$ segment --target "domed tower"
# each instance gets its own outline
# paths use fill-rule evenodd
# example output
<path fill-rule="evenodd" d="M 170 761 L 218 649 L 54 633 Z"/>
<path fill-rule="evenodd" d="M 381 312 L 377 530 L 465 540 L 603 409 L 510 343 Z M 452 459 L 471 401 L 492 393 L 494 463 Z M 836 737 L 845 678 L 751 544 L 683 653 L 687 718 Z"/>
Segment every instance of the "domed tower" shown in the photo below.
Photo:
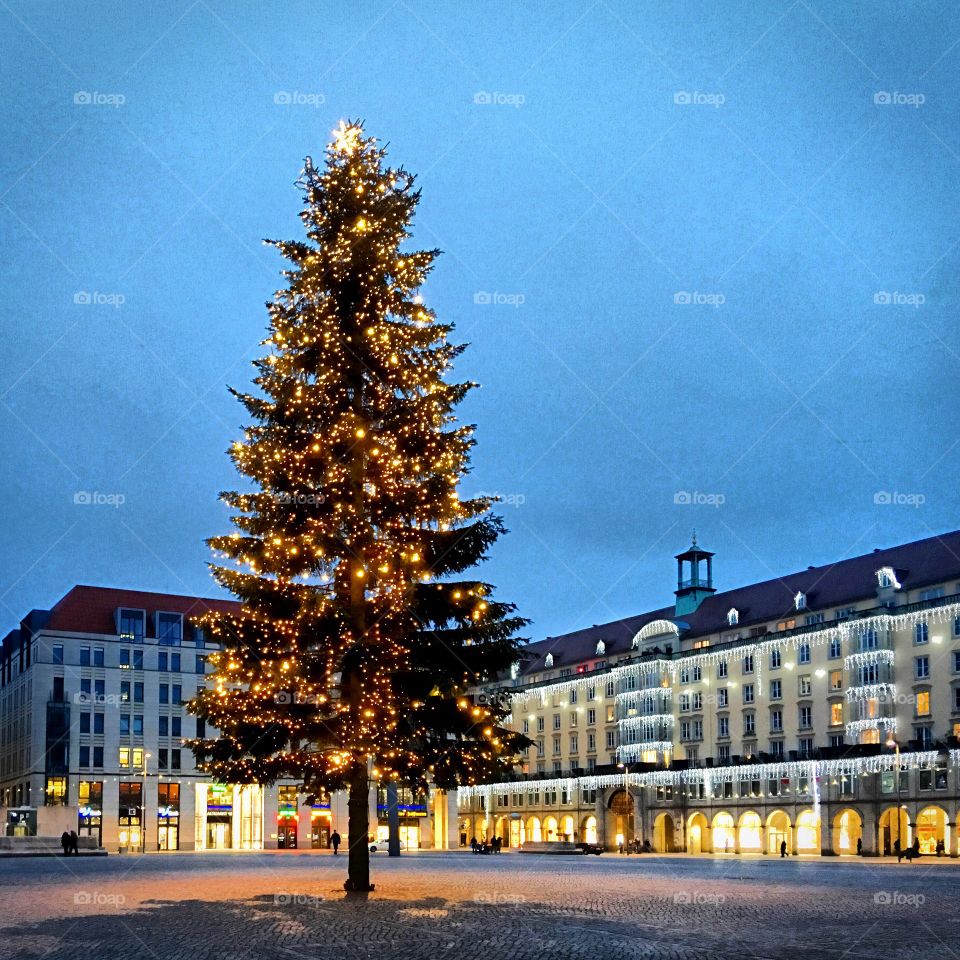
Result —
<path fill-rule="evenodd" d="M 714 553 L 699 548 L 694 530 L 690 548 L 675 557 L 678 564 L 678 586 L 676 592 L 675 615 L 679 617 L 695 611 L 705 598 L 716 592 L 712 582 L 712 560 Z"/>

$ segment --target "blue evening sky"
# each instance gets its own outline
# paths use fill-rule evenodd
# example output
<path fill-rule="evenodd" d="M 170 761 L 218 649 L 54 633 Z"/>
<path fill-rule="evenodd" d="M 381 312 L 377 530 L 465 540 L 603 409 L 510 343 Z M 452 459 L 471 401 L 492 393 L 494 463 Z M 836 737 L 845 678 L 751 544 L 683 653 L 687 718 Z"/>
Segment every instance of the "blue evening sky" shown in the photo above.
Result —
<path fill-rule="evenodd" d="M 167 0 L 149 4 L 0 1 L 0 235 L 3 244 L 0 421 L 3 478 L 0 606 L 6 626 L 79 582 L 211 594 L 204 537 L 229 529 L 216 494 L 236 481 L 225 452 L 245 418 L 225 387 L 248 382 L 281 263 L 259 240 L 300 236 L 296 179 L 304 154 L 319 155 L 340 117 L 362 117 L 424 190 L 414 239 L 445 251 L 423 293 L 470 345 L 456 373 L 483 383 L 461 412 L 478 426 L 478 449 L 463 492 L 500 492 L 509 529 L 483 573 L 533 621 L 533 638 L 636 613 L 672 599 L 675 553 L 688 545 L 691 529 L 714 552 L 717 584 L 722 588 L 955 528 L 960 449 L 957 382 L 960 142 L 960 10 L 955 3 L 816 0 L 532 3 L 363 0 L 306 3 Z"/>

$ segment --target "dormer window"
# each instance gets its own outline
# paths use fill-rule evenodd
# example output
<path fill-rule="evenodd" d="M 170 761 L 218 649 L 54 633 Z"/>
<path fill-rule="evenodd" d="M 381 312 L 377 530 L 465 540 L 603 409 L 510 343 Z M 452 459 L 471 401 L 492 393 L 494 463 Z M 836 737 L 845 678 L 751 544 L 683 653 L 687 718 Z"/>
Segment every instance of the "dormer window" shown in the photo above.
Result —
<path fill-rule="evenodd" d="M 876 571 L 877 582 L 879 588 L 889 588 L 900 589 L 901 585 L 896 576 L 894 569 L 891 567 L 883 567 Z"/>
<path fill-rule="evenodd" d="M 118 608 L 116 612 L 117 633 L 120 638 L 129 642 L 141 643 L 144 639 L 145 633 L 146 612 L 141 609 Z"/>
<path fill-rule="evenodd" d="M 795 610 L 802 610 L 807 608 L 807 598 L 806 594 L 799 590 L 794 597 Z"/>
<path fill-rule="evenodd" d="M 605 655 L 606 649 L 604 640 L 599 640 L 596 646 L 595 654 L 598 656 L 602 656 Z"/>
<path fill-rule="evenodd" d="M 727 620 L 728 626 L 735 626 L 739 624 L 739 611 L 735 608 L 731 608 L 727 614 Z"/>
<path fill-rule="evenodd" d="M 183 618 L 179 613 L 157 612 L 156 617 L 156 634 L 158 643 L 165 645 L 180 645 L 182 641 Z"/>
<path fill-rule="evenodd" d="M 554 667 L 554 658 L 552 653 L 548 653 L 544 659 L 544 666 L 548 669 Z"/>

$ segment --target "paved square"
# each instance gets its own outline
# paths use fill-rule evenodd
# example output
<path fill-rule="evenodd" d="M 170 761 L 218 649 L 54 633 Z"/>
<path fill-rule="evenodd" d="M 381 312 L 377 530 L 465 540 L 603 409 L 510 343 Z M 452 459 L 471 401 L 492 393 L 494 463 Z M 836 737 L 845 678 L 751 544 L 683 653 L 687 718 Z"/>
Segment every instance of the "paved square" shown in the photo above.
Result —
<path fill-rule="evenodd" d="M 580 858 L 515 855 L 413 854 L 394 861 L 377 854 L 372 867 L 378 890 L 367 898 L 346 899 L 341 887 L 346 861 L 329 854 L 284 852 L 0 861 L 0 958 L 191 960 L 195 958 L 479 958 L 717 958 L 934 958 L 956 960 L 960 955 L 960 864 L 946 862 L 897 863 L 601 856 Z"/>

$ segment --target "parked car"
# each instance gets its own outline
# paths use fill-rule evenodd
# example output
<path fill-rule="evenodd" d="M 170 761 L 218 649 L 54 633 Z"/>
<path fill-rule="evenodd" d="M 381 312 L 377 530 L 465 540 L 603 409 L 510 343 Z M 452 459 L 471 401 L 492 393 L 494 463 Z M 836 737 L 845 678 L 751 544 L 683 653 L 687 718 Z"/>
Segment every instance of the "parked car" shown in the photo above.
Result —
<path fill-rule="evenodd" d="M 577 843 L 577 846 L 585 855 L 590 854 L 599 855 L 603 852 L 603 848 L 599 844 L 583 842 Z"/>

